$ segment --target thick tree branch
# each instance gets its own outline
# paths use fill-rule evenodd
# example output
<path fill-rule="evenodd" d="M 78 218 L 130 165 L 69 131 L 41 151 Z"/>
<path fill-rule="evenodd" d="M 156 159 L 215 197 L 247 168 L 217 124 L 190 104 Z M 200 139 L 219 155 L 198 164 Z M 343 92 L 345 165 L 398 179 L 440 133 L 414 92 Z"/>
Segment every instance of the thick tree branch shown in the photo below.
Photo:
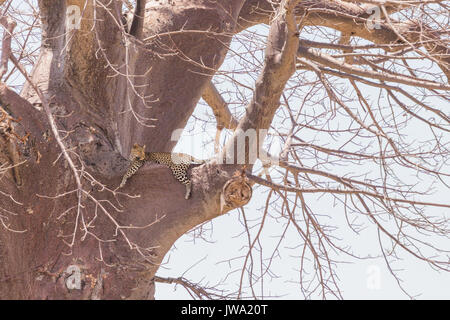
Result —
<path fill-rule="evenodd" d="M 65 42 L 65 25 L 66 1 L 39 0 L 38 4 L 42 28 L 42 38 L 40 54 L 34 68 L 31 78 L 34 84 L 46 95 L 54 95 L 56 90 L 52 89 L 60 88 L 64 82 L 64 61 L 62 52 Z M 21 95 L 27 99 L 30 103 L 41 103 L 40 99 L 36 92 L 27 81 L 22 90 Z"/>
<path fill-rule="evenodd" d="M 0 102 L 3 106 L 7 105 L 13 117 L 21 120 L 20 122 L 27 132 L 30 132 L 31 134 L 36 136 L 41 134 L 45 131 L 46 125 L 46 121 L 45 117 L 43 113 L 34 108 L 29 102 L 20 96 L 15 92 L 2 83 L 0 86 Z"/>
<path fill-rule="evenodd" d="M 8 64 L 11 53 L 11 40 L 13 31 L 16 26 L 16 22 L 5 16 L 0 17 L 0 24 L 5 28 L 2 43 L 2 49 L 0 65 L 0 82 L 8 69 Z"/>
<path fill-rule="evenodd" d="M 216 119 L 217 127 L 221 129 L 224 128 L 230 129 L 234 129 L 238 126 L 238 121 L 234 118 L 229 109 L 227 104 L 216 88 L 212 82 L 209 82 L 206 86 L 203 92 L 202 97 L 212 109 Z"/>
<path fill-rule="evenodd" d="M 171 151 L 176 142 L 171 135 L 174 131 L 184 127 L 202 94 L 203 90 L 223 61 L 227 52 L 226 45 L 230 43 L 236 20 L 244 0 L 225 0 L 217 4 L 209 1 L 187 2 L 174 11 L 171 20 L 167 19 L 166 13 L 174 8 L 171 4 L 153 2 L 147 3 L 143 19 L 144 28 L 136 33 L 136 38 L 145 43 L 145 49 L 140 45 L 132 50 L 127 51 L 127 69 L 124 73 L 129 78 L 123 82 L 123 101 L 114 103 L 117 109 L 113 112 L 117 118 L 113 121 L 118 124 L 121 151 L 125 156 L 129 151 L 133 143 L 145 144 L 150 151 Z M 154 82 L 155 77 L 167 79 L 164 83 Z M 186 70 L 181 75 L 177 70 Z M 192 10 L 196 10 L 196 15 L 192 15 Z"/>
<path fill-rule="evenodd" d="M 57 51 L 63 41 L 63 36 L 65 29 L 66 1 L 40 0 L 38 1 L 42 30 L 42 40 L 43 38 L 42 46 L 45 48 L 50 48 Z"/>
<path fill-rule="evenodd" d="M 337 1 L 321 1 L 311 0 L 309 1 L 301 1 L 296 8 L 296 17 L 302 17 L 302 26 L 319 26 L 328 27 L 358 37 L 362 38 L 377 44 L 411 44 L 420 46 L 423 45 L 428 50 L 428 55 L 434 58 L 448 78 L 450 70 L 450 59 L 448 47 L 433 30 L 425 25 L 418 24 L 413 21 L 387 23 L 389 22 L 379 21 L 377 28 L 367 28 L 367 22 L 372 12 L 366 9 L 373 4 L 361 5 L 349 2 Z M 269 24 L 269 17 L 273 9 L 270 1 L 264 0 L 247 0 L 243 7 L 240 16 L 238 32 L 257 24 L 262 23 Z M 399 2 L 389 2 L 393 6 L 387 5 L 386 8 L 389 14 L 404 8 Z M 400 33 L 407 42 L 398 37 Z M 385 47 L 385 50 L 391 51 L 389 47 Z"/>
<path fill-rule="evenodd" d="M 282 1 L 272 21 L 268 38 L 268 44 L 265 53 L 264 65 L 259 77 L 256 82 L 253 96 L 251 102 L 247 107 L 245 116 L 240 120 L 235 134 L 225 148 L 225 153 L 233 154 L 236 142 L 240 134 L 249 129 L 268 129 L 272 121 L 274 115 L 279 106 L 279 102 L 281 95 L 286 83 L 295 71 L 295 62 L 299 41 L 298 37 L 299 35 L 294 15 L 294 8 L 299 1 Z M 259 136 L 260 140 L 265 137 Z M 261 144 L 262 140 L 257 143 Z"/>

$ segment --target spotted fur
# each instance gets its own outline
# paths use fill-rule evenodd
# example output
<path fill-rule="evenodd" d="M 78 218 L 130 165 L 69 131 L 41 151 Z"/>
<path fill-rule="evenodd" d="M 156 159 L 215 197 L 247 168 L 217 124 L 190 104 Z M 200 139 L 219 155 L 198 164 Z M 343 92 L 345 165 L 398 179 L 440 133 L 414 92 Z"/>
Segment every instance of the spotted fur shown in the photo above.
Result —
<path fill-rule="evenodd" d="M 181 153 L 159 152 L 145 152 L 145 145 L 142 146 L 135 144 L 132 149 L 130 155 L 130 165 L 122 180 L 120 187 L 123 187 L 128 179 L 135 174 L 138 170 L 146 161 L 150 161 L 156 163 L 164 165 L 170 168 L 175 178 L 180 182 L 186 186 L 185 200 L 189 198 L 191 194 L 191 182 L 188 175 L 188 170 L 191 164 L 200 164 L 205 162 L 194 158 L 194 157 Z"/>

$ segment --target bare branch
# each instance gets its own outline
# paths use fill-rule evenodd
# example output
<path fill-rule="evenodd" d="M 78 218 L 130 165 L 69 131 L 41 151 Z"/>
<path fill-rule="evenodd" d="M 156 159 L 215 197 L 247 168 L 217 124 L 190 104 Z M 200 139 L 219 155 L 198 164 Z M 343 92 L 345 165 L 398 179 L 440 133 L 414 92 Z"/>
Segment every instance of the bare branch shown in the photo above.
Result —
<path fill-rule="evenodd" d="M 400 83 L 412 86 L 418 86 L 429 89 L 450 90 L 450 86 L 446 84 L 430 81 L 426 81 L 419 79 L 413 79 L 400 75 L 395 75 L 384 73 L 380 73 L 368 70 L 364 70 L 353 66 L 347 63 L 335 59 L 329 55 L 310 48 L 299 46 L 298 51 L 299 56 L 304 57 L 308 59 L 319 63 L 324 66 L 328 66 L 353 75 L 357 75 L 385 81 Z"/>
<path fill-rule="evenodd" d="M 0 66 L 0 82 L 6 73 L 8 69 L 8 64 L 11 53 L 11 40 L 13 31 L 17 24 L 10 18 L 3 15 L 0 19 L 0 23 L 5 29 L 3 38 L 2 43 L 2 50 Z"/>
<path fill-rule="evenodd" d="M 212 82 L 208 82 L 203 92 L 202 97 L 208 104 L 212 109 L 217 121 L 217 127 L 220 128 L 234 129 L 237 127 L 238 121 L 234 118 L 229 109 L 227 104 L 222 97 Z"/>

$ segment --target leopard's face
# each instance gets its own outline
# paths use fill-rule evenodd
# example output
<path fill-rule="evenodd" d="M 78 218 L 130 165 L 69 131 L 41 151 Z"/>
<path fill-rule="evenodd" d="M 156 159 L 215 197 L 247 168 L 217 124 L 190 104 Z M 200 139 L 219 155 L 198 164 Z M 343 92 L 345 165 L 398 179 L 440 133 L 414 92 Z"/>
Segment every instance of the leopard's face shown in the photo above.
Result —
<path fill-rule="evenodd" d="M 130 159 L 131 161 L 136 160 L 145 160 L 146 155 L 145 152 L 145 145 L 141 146 L 138 144 L 134 144 L 131 150 L 130 155 Z"/>

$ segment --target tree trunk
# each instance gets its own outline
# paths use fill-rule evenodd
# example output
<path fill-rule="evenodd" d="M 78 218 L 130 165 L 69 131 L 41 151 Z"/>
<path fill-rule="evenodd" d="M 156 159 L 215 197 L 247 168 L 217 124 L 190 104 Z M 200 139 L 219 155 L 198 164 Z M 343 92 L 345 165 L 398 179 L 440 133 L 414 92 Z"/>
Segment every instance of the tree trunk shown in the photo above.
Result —
<path fill-rule="evenodd" d="M 8 220 L 11 231 L 1 233 L 0 276 L 3 280 L 0 292 L 1 298 L 52 299 L 94 299 L 153 298 L 154 289 L 153 278 L 165 254 L 179 237 L 197 225 L 221 214 L 220 195 L 223 186 L 230 178 L 235 168 L 219 166 L 213 162 L 192 169 L 193 194 L 190 200 L 184 200 L 184 186 L 177 182 L 165 166 L 147 164 L 121 190 L 115 190 L 128 164 L 127 157 L 133 143 L 145 144 L 148 151 L 171 151 L 176 142 L 171 140 L 172 131 L 183 128 L 211 77 L 223 61 L 235 23 L 244 0 L 222 0 L 220 6 L 210 1 L 177 1 L 177 5 L 152 1 L 140 1 L 145 7 L 133 35 L 125 36 L 121 24 L 120 9 L 115 1 L 101 1 L 104 6 L 92 7 L 90 2 L 70 0 L 66 4 L 80 6 L 83 16 L 80 29 L 64 34 L 66 5 L 63 1 L 41 0 L 40 5 L 43 33 L 43 42 L 39 59 L 30 77 L 46 98 L 64 143 L 82 179 L 84 193 L 78 190 L 74 176 L 49 128 L 49 120 L 40 112 L 45 102 L 40 99 L 32 85 L 26 84 L 20 97 L 3 85 L 1 95 L 2 105 L 8 104 L 13 117 L 23 119 L 13 128 L 18 135 L 30 134 L 26 143 L 19 144 L 26 164 L 20 166 L 23 185 L 16 185 L 11 169 L 1 180 L 2 211 L 12 213 Z M 81 289 L 77 288 L 78 269 L 81 275 Z M 206 29 L 208 33 L 195 33 Z M 166 32 L 170 35 L 155 35 Z"/>

